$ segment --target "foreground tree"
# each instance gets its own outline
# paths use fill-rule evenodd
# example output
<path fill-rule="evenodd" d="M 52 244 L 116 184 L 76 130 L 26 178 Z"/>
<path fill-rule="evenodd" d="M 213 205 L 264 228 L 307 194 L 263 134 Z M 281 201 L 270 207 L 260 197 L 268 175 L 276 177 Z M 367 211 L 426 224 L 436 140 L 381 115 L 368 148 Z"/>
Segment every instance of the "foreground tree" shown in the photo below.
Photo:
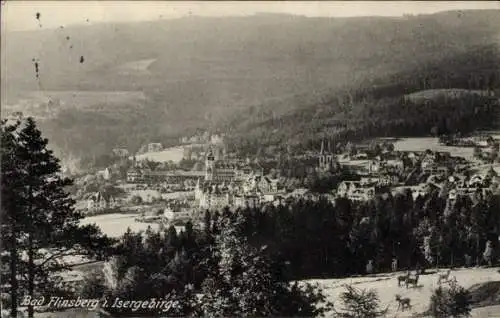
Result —
<path fill-rule="evenodd" d="M 259 249 L 253 247 L 248 244 L 241 234 L 242 219 L 234 221 L 229 218 L 222 218 L 221 231 L 216 237 L 215 248 L 211 256 L 215 259 L 213 267 L 208 270 L 209 276 L 203 284 L 202 296 L 199 305 L 201 315 L 210 317 L 222 316 L 321 316 L 329 309 L 330 303 L 323 307 L 318 306 L 325 301 L 324 296 L 314 287 L 307 285 L 303 287 L 296 284 L 290 284 L 284 276 L 275 272 L 271 263 L 264 253 L 266 246 Z"/>
<path fill-rule="evenodd" d="M 345 285 L 346 291 L 340 295 L 344 306 L 338 314 L 340 317 L 349 318 L 369 318 L 384 317 L 388 311 L 387 307 L 385 310 L 380 309 L 380 302 L 377 293 L 372 290 L 359 290 L 349 285 Z"/>
<path fill-rule="evenodd" d="M 469 292 L 455 282 L 451 282 L 449 288 L 440 287 L 436 289 L 431 297 L 429 313 L 434 317 L 466 317 L 470 316 L 471 309 Z"/>
<path fill-rule="evenodd" d="M 2 220 L 2 241 L 6 243 L 4 247 L 9 252 L 3 261 L 8 260 L 10 276 L 11 315 L 16 316 L 19 295 L 34 297 L 52 288 L 56 282 L 55 273 L 69 268 L 70 264 L 66 261 L 68 256 L 103 257 L 111 241 L 101 234 L 96 226 L 81 226 L 77 223 L 84 216 L 74 210 L 74 202 L 65 189 L 72 184 L 71 180 L 61 176 L 61 169 L 59 161 L 47 147 L 48 141 L 41 134 L 32 118 L 28 118 L 14 123 L 2 122 L 2 182 L 1 186 Z M 34 313 L 33 306 L 28 306 L 28 316 L 33 317 Z"/>

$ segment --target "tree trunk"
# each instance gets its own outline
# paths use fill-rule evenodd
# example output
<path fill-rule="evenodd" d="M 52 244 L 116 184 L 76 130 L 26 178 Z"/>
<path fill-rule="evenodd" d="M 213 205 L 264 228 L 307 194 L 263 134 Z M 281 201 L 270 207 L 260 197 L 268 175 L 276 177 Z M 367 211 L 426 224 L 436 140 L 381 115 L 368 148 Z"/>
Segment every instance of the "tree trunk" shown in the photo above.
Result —
<path fill-rule="evenodd" d="M 15 234 L 16 233 L 12 233 L 12 243 L 10 253 L 10 282 L 11 286 L 10 288 L 11 310 L 11 317 L 17 317 L 18 293 L 17 267 L 18 260 L 17 245 Z"/>
<path fill-rule="evenodd" d="M 33 240 L 31 232 L 28 237 L 28 294 L 32 300 L 34 298 L 34 261 Z M 28 316 L 29 318 L 33 318 L 34 316 L 34 309 L 31 303 L 28 307 Z"/>
<path fill-rule="evenodd" d="M 479 267 L 480 265 L 480 254 L 479 241 L 479 237 L 477 237 L 476 240 L 476 266 Z"/>

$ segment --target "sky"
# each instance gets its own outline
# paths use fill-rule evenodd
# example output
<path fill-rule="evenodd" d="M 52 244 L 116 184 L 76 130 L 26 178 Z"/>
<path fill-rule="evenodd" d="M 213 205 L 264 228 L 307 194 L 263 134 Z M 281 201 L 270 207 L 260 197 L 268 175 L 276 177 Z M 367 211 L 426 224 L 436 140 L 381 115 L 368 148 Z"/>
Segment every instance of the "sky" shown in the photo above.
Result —
<path fill-rule="evenodd" d="M 202 16 L 241 16 L 264 12 L 295 14 L 307 16 L 323 16 L 340 17 L 363 16 L 400 16 L 404 14 L 431 14 L 436 12 L 453 10 L 488 9 L 500 9 L 500 2 L 494 1 L 360 1 L 249 1 L 242 2 L 230 1 L 123 1 L 38 1 L 7 0 L 2 2 L 1 18 L 3 31 L 20 30 L 28 30 L 40 28 L 55 28 L 62 26 L 108 22 L 140 21 L 177 18 L 191 15 Z M 40 18 L 36 19 L 36 12 L 40 13 Z"/>

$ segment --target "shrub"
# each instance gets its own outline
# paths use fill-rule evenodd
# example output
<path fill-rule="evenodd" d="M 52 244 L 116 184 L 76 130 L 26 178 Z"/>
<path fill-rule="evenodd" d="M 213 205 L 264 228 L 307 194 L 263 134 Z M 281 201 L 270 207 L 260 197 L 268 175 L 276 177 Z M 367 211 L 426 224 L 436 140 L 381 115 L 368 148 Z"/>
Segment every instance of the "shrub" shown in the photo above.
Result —
<path fill-rule="evenodd" d="M 359 290 L 349 285 L 345 285 L 346 292 L 342 293 L 341 298 L 344 306 L 338 314 L 340 317 L 349 318 L 373 318 L 385 316 L 387 312 L 387 307 L 384 311 L 380 309 L 380 302 L 376 291 L 372 290 Z"/>
<path fill-rule="evenodd" d="M 434 317 L 470 317 L 471 307 L 470 295 L 467 290 L 460 286 L 455 282 L 451 282 L 449 287 L 440 287 L 436 289 L 431 297 L 429 313 Z"/>

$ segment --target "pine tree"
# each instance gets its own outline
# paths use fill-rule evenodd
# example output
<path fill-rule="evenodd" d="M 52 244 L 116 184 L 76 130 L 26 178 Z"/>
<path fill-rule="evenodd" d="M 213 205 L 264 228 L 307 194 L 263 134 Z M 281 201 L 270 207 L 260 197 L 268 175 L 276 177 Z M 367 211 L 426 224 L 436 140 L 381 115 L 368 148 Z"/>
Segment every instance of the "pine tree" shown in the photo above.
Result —
<path fill-rule="evenodd" d="M 26 274 L 22 286 L 26 295 L 33 297 L 43 292 L 53 280 L 53 273 L 66 269 L 68 265 L 64 261 L 63 256 L 80 255 L 92 257 L 102 257 L 111 241 L 102 235 L 96 226 L 81 226 L 77 223 L 84 216 L 74 210 L 74 202 L 65 189 L 72 184 L 72 180 L 61 177 L 59 161 L 47 147 L 48 141 L 41 134 L 32 118 L 27 119 L 15 125 L 2 122 L 2 156 L 2 178 L 2 233 L 8 233 L 5 238 L 10 252 L 10 267 L 11 275 Z M 11 291 L 12 315 L 15 315 L 18 283 L 12 275 Z M 34 316 L 33 306 L 28 306 L 28 317 Z M 19 255 L 27 255 L 20 259 Z"/>
<path fill-rule="evenodd" d="M 216 245 L 212 255 L 216 261 L 216 267 L 210 274 L 203 284 L 203 296 L 200 301 L 200 311 L 207 317 L 220 316 L 316 316 L 324 313 L 323 309 L 315 306 L 324 301 L 322 294 L 312 287 L 304 289 L 284 281 L 277 280 L 271 269 L 271 265 L 264 252 L 265 246 L 260 249 L 250 246 L 241 235 L 241 219 L 233 220 L 224 217 L 220 226 L 221 232 L 216 239 Z"/>

